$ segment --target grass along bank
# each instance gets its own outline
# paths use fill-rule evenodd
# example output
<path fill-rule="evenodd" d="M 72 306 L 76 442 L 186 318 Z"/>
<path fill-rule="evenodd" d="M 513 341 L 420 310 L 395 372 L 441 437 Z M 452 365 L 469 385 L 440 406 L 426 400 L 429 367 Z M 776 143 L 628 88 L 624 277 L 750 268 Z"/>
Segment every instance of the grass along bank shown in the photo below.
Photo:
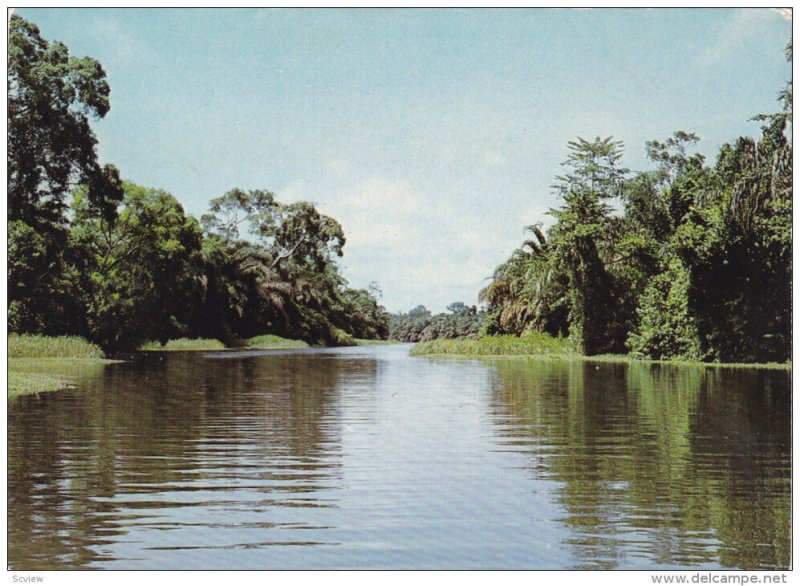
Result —
<path fill-rule="evenodd" d="M 567 338 L 556 338 L 540 332 L 529 332 L 519 337 L 511 335 L 487 336 L 474 339 L 465 338 L 447 339 L 439 339 L 417 343 L 411 351 L 411 355 L 450 355 L 473 356 L 541 356 L 545 355 L 562 356 L 574 356 L 573 347 Z"/>
<path fill-rule="evenodd" d="M 157 342 L 151 342 L 139 347 L 140 351 L 195 351 L 222 350 L 228 348 L 221 341 L 214 339 L 194 339 L 183 338 L 169 341 L 163 346 Z M 295 349 L 310 348 L 309 344 L 302 340 L 290 339 L 272 334 L 266 334 L 246 339 L 243 345 L 229 348 L 232 349 Z M 355 339 L 340 330 L 337 339 L 342 346 L 356 346 L 395 344 L 400 343 L 393 340 L 377 340 Z"/>
<path fill-rule="evenodd" d="M 304 341 L 284 338 L 273 334 L 267 334 L 251 338 L 246 341 L 248 348 L 267 349 L 277 349 L 286 348 L 290 349 L 295 348 L 306 348 L 310 347 L 308 343 Z"/>
<path fill-rule="evenodd" d="M 8 358 L 79 358 L 86 359 L 103 358 L 103 352 L 99 347 L 86 341 L 82 338 L 73 336 L 61 336 L 57 337 L 23 334 L 9 334 L 8 339 Z"/>
<path fill-rule="evenodd" d="M 170 340 L 164 345 L 158 342 L 149 342 L 141 346 L 138 350 L 145 351 L 184 351 L 207 350 L 219 350 L 227 348 L 221 341 L 214 339 L 201 339 L 180 338 L 178 339 Z"/>
<path fill-rule="evenodd" d="M 304 341 L 284 338 L 271 334 L 266 334 L 248 339 L 240 345 L 229 347 L 219 340 L 213 339 L 196 339 L 182 338 L 168 341 L 164 346 L 158 342 L 150 342 L 143 345 L 138 349 L 142 351 L 207 351 L 231 349 L 271 349 L 294 348 L 308 348 L 309 344 Z"/>
<path fill-rule="evenodd" d="M 395 345 L 404 343 L 397 340 L 381 340 L 359 339 L 355 339 L 356 345 L 361 346 L 386 345 Z"/>
<path fill-rule="evenodd" d="M 520 337 L 511 335 L 495 336 L 486 336 L 475 339 L 462 338 L 445 340 L 440 339 L 418 343 L 411 351 L 412 356 L 448 356 L 521 357 L 552 358 L 578 360 L 591 362 L 644 363 L 728 368 L 792 370 L 792 363 L 725 363 L 678 360 L 656 360 L 624 355 L 604 355 L 586 356 L 575 353 L 568 339 L 564 338 L 554 338 L 541 332 L 529 332 Z"/>
<path fill-rule="evenodd" d="M 30 394 L 57 391 L 74 386 L 80 377 L 96 372 L 112 361 L 103 359 L 103 354 L 100 348 L 78 337 L 68 336 L 55 337 L 11 334 L 8 338 L 8 381 L 7 394 L 9 398 Z"/>

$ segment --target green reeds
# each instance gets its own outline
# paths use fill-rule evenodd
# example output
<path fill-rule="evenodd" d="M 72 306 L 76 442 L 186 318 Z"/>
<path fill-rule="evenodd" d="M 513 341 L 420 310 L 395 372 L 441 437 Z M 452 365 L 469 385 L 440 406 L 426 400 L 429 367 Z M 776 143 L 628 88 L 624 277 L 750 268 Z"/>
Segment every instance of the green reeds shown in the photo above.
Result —
<path fill-rule="evenodd" d="M 525 355 L 547 355 L 568 356 L 574 353 L 569 340 L 565 338 L 556 338 L 540 332 L 529 332 L 519 337 L 511 335 L 487 336 L 475 339 L 462 338 L 450 339 L 440 339 L 419 343 L 411 351 L 411 355 L 438 355 L 447 354 L 471 356 L 502 356 Z"/>
<path fill-rule="evenodd" d="M 82 338 L 73 336 L 63 336 L 53 337 L 25 334 L 9 334 L 8 339 L 8 358 L 103 358 L 103 351 L 97 346 L 88 342 Z"/>

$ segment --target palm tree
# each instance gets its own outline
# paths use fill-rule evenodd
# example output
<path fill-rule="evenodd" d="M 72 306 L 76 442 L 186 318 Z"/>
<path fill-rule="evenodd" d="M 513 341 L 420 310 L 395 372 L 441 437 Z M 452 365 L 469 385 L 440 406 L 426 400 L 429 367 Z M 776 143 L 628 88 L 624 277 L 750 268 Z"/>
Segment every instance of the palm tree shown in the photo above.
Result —
<path fill-rule="evenodd" d="M 479 299 L 489 305 L 489 311 L 496 323 L 495 329 L 500 333 L 520 334 L 527 329 L 534 329 L 554 334 L 564 334 L 567 328 L 566 277 L 557 265 L 556 255 L 538 224 L 526 228 L 534 237 L 524 241 L 521 247 L 515 251 L 510 258 L 495 270 L 491 283 L 479 293 Z"/>

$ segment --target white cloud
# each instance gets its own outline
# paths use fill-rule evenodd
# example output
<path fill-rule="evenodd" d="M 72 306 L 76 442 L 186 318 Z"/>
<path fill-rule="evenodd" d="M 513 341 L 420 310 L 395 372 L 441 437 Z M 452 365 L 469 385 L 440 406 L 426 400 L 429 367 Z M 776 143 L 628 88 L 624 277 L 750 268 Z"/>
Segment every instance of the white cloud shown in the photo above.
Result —
<path fill-rule="evenodd" d="M 377 281 L 384 293 L 383 303 L 392 311 L 406 311 L 423 302 L 433 311 L 443 311 L 447 304 L 459 300 L 471 304 L 477 303 L 477 294 L 493 271 L 523 239 L 522 232 L 508 234 L 494 227 L 492 218 L 471 213 L 455 213 L 452 204 L 438 193 L 430 192 L 407 180 L 355 172 L 352 167 L 337 163 L 324 165 L 326 196 L 317 202 L 318 208 L 341 222 L 347 239 L 342 266 L 345 277 L 356 287 L 366 287 L 370 281 Z M 300 199 L 316 200 L 302 181 L 295 181 L 278 191 L 280 201 Z"/>

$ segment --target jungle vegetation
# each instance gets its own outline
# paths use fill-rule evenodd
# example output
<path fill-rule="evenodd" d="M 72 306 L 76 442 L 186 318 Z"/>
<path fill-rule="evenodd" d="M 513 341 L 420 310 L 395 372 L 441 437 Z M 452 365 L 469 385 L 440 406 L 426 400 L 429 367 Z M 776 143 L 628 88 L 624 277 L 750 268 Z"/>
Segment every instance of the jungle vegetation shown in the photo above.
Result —
<path fill-rule="evenodd" d="M 519 335 L 530 330 L 568 336 L 577 352 L 586 355 L 629 353 L 646 358 L 725 362 L 785 362 L 791 359 L 792 207 L 792 82 L 779 94 L 780 112 L 754 117 L 763 123 L 760 139 L 741 137 L 721 147 L 712 166 L 692 150 L 700 138 L 691 132 L 678 131 L 664 141 L 650 140 L 645 147 L 654 168 L 634 174 L 621 166 L 622 143 L 611 137 L 569 141 L 564 173 L 556 178 L 554 188 L 563 203 L 549 212 L 556 222 L 545 232 L 540 225 L 527 227 L 531 237 L 496 269 L 490 283 L 479 294 L 488 307 L 484 333 Z M 785 55 L 791 60 L 791 41 Z"/>
<path fill-rule="evenodd" d="M 209 202 L 208 213 L 198 220 L 186 213 L 178 200 L 167 192 L 123 180 L 115 166 L 98 164 L 92 121 L 104 117 L 110 109 L 110 89 L 102 65 L 92 58 L 71 56 L 65 44 L 43 40 L 36 25 L 14 14 L 9 21 L 8 102 L 8 316 L 10 332 L 56 336 L 79 336 L 109 351 L 135 349 L 149 341 L 164 343 L 173 338 L 215 338 L 229 345 L 244 345 L 246 339 L 269 334 L 325 345 L 355 344 L 355 339 L 385 339 L 389 332 L 388 313 L 379 304 L 376 290 L 352 289 L 339 272 L 336 259 L 342 256 L 346 238 L 340 224 L 307 202 L 280 203 L 270 191 L 233 189 Z"/>
<path fill-rule="evenodd" d="M 791 355 L 792 205 L 792 84 L 779 93 L 780 111 L 755 117 L 763 124 L 760 138 L 741 137 L 721 147 L 713 164 L 694 151 L 700 137 L 684 131 L 645 144 L 652 169 L 633 173 L 622 166 L 623 144 L 612 137 L 569 141 L 563 172 L 552 185 L 562 204 L 549 212 L 554 222 L 546 231 L 541 223 L 527 228 L 530 237 L 501 264 L 479 296 L 484 309 L 458 302 L 436 316 L 422 306 L 390 317 L 379 303 L 379 289 L 352 289 L 337 268 L 346 241 L 342 225 L 307 202 L 281 203 L 268 189 L 232 189 L 209 202 L 208 211 L 199 220 L 186 213 L 178 200 L 167 192 L 122 179 L 114 165 L 99 165 L 91 122 L 108 114 L 110 89 L 102 66 L 95 59 L 73 57 L 64 44 L 43 40 L 36 25 L 15 15 L 9 21 L 8 102 L 8 316 L 10 332 L 82 337 L 108 351 L 134 349 L 147 342 L 165 343 L 174 338 L 217 339 L 229 346 L 246 345 L 246 340 L 267 334 L 323 345 L 355 344 L 357 339 L 393 339 L 407 342 L 538 332 L 569 341 L 574 352 L 587 355 L 630 353 L 639 357 L 725 362 L 786 362 Z"/>
<path fill-rule="evenodd" d="M 391 314 L 389 319 L 390 333 L 390 338 L 402 342 L 421 342 L 441 339 L 474 338 L 479 335 L 486 314 L 475 306 L 468 306 L 461 302 L 454 302 L 447 306 L 447 312 L 434 315 L 425 307 L 420 305 L 406 313 Z"/>

